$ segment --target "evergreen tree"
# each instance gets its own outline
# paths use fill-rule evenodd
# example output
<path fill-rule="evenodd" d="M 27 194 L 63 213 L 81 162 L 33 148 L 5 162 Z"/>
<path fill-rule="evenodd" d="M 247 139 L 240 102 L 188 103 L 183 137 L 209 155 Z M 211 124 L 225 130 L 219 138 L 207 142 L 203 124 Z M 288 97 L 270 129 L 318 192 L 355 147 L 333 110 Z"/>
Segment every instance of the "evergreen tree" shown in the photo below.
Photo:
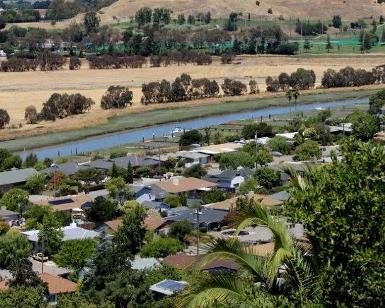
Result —
<path fill-rule="evenodd" d="M 127 167 L 126 175 L 125 178 L 126 182 L 131 184 L 132 183 L 133 183 L 134 176 L 134 172 L 130 161 L 129 160 Z"/>
<path fill-rule="evenodd" d="M 333 47 L 331 43 L 330 36 L 331 35 L 327 35 L 326 47 L 325 45 L 325 47 L 328 52 L 330 52 L 331 49 L 333 49 Z"/>
<path fill-rule="evenodd" d="M 310 42 L 309 39 L 305 39 L 304 44 L 304 46 L 303 47 L 306 52 L 310 50 L 311 48 Z"/>
<path fill-rule="evenodd" d="M 111 177 L 113 178 L 117 178 L 119 175 L 118 169 L 115 163 L 115 161 L 112 166 L 111 173 Z"/>

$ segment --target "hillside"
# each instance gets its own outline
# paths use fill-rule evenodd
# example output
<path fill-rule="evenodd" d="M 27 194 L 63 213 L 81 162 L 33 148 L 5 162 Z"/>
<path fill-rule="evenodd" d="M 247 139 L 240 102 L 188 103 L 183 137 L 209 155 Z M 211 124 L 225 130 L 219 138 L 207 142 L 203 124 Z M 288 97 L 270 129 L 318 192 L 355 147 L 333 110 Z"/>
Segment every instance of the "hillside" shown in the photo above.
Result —
<path fill-rule="evenodd" d="M 334 15 L 339 15 L 348 20 L 356 20 L 357 18 L 374 16 L 385 15 L 385 4 L 379 4 L 374 0 L 276 0 L 259 0 L 260 4 L 258 7 L 255 0 L 242 0 L 238 1 L 228 0 L 160 0 L 118 0 L 117 2 L 102 10 L 103 14 L 101 16 L 103 22 L 113 22 L 113 15 L 121 20 L 125 20 L 134 15 L 139 8 L 146 6 L 153 8 L 158 7 L 167 7 L 172 9 L 175 15 L 181 13 L 187 14 L 210 11 L 214 17 L 224 16 L 228 16 L 229 12 L 234 11 L 249 13 L 253 15 L 266 15 L 269 8 L 273 9 L 273 15 L 277 17 L 281 15 L 285 17 L 289 16 L 316 19 L 330 19 Z"/>

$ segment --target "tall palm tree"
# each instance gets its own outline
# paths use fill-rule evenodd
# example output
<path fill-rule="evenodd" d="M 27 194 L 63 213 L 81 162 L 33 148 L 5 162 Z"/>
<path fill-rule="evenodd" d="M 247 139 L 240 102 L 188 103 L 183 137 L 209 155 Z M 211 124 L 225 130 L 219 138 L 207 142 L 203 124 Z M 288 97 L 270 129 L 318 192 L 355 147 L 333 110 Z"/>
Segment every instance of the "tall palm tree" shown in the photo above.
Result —
<path fill-rule="evenodd" d="M 303 248 L 296 243 L 284 223 L 279 219 L 270 215 L 268 209 L 253 201 L 247 201 L 236 214 L 234 220 L 238 223 L 237 234 L 246 227 L 257 225 L 264 225 L 270 229 L 275 238 L 273 251 L 266 257 L 258 256 L 253 246 L 245 246 L 235 238 L 227 240 L 221 239 L 213 241 L 210 245 L 211 252 L 204 257 L 199 264 L 200 268 L 215 260 L 231 260 L 240 266 L 239 274 L 210 274 L 194 283 L 184 296 L 182 301 L 190 307 L 212 307 L 219 303 L 225 306 L 256 307 L 275 307 L 282 304 L 302 306 L 311 302 L 316 302 L 319 293 L 315 263 L 311 262 L 312 256 L 305 253 Z"/>

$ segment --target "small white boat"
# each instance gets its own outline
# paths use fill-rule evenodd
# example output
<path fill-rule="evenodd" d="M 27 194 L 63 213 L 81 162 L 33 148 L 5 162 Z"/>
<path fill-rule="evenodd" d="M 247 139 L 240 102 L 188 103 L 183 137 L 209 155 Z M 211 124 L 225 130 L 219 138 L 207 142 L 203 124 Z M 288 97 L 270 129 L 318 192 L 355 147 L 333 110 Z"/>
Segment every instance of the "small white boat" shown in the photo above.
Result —
<path fill-rule="evenodd" d="M 325 108 L 321 107 L 316 107 L 315 109 L 319 111 L 322 111 L 327 110 Z"/>

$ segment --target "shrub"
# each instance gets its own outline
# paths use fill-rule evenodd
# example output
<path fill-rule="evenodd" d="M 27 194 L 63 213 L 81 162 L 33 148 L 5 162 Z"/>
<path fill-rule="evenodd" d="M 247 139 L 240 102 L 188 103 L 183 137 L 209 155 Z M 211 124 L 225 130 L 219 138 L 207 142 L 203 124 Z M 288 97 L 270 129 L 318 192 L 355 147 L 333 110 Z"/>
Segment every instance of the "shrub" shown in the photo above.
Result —
<path fill-rule="evenodd" d="M 187 235 L 191 234 L 192 230 L 192 228 L 191 224 L 187 221 L 176 221 L 176 222 L 171 223 L 168 235 L 177 239 L 182 242 L 185 242 L 185 239 Z"/>
<path fill-rule="evenodd" d="M 145 244 L 140 253 L 142 257 L 146 257 L 163 258 L 169 255 L 172 255 L 184 249 L 184 245 L 177 239 L 168 237 L 164 237 L 162 238 L 156 239 L 149 243 Z"/>
<path fill-rule="evenodd" d="M 226 78 L 222 86 L 222 89 L 225 95 L 236 96 L 246 94 L 247 90 L 247 89 L 246 85 L 239 81 L 233 80 Z"/>

